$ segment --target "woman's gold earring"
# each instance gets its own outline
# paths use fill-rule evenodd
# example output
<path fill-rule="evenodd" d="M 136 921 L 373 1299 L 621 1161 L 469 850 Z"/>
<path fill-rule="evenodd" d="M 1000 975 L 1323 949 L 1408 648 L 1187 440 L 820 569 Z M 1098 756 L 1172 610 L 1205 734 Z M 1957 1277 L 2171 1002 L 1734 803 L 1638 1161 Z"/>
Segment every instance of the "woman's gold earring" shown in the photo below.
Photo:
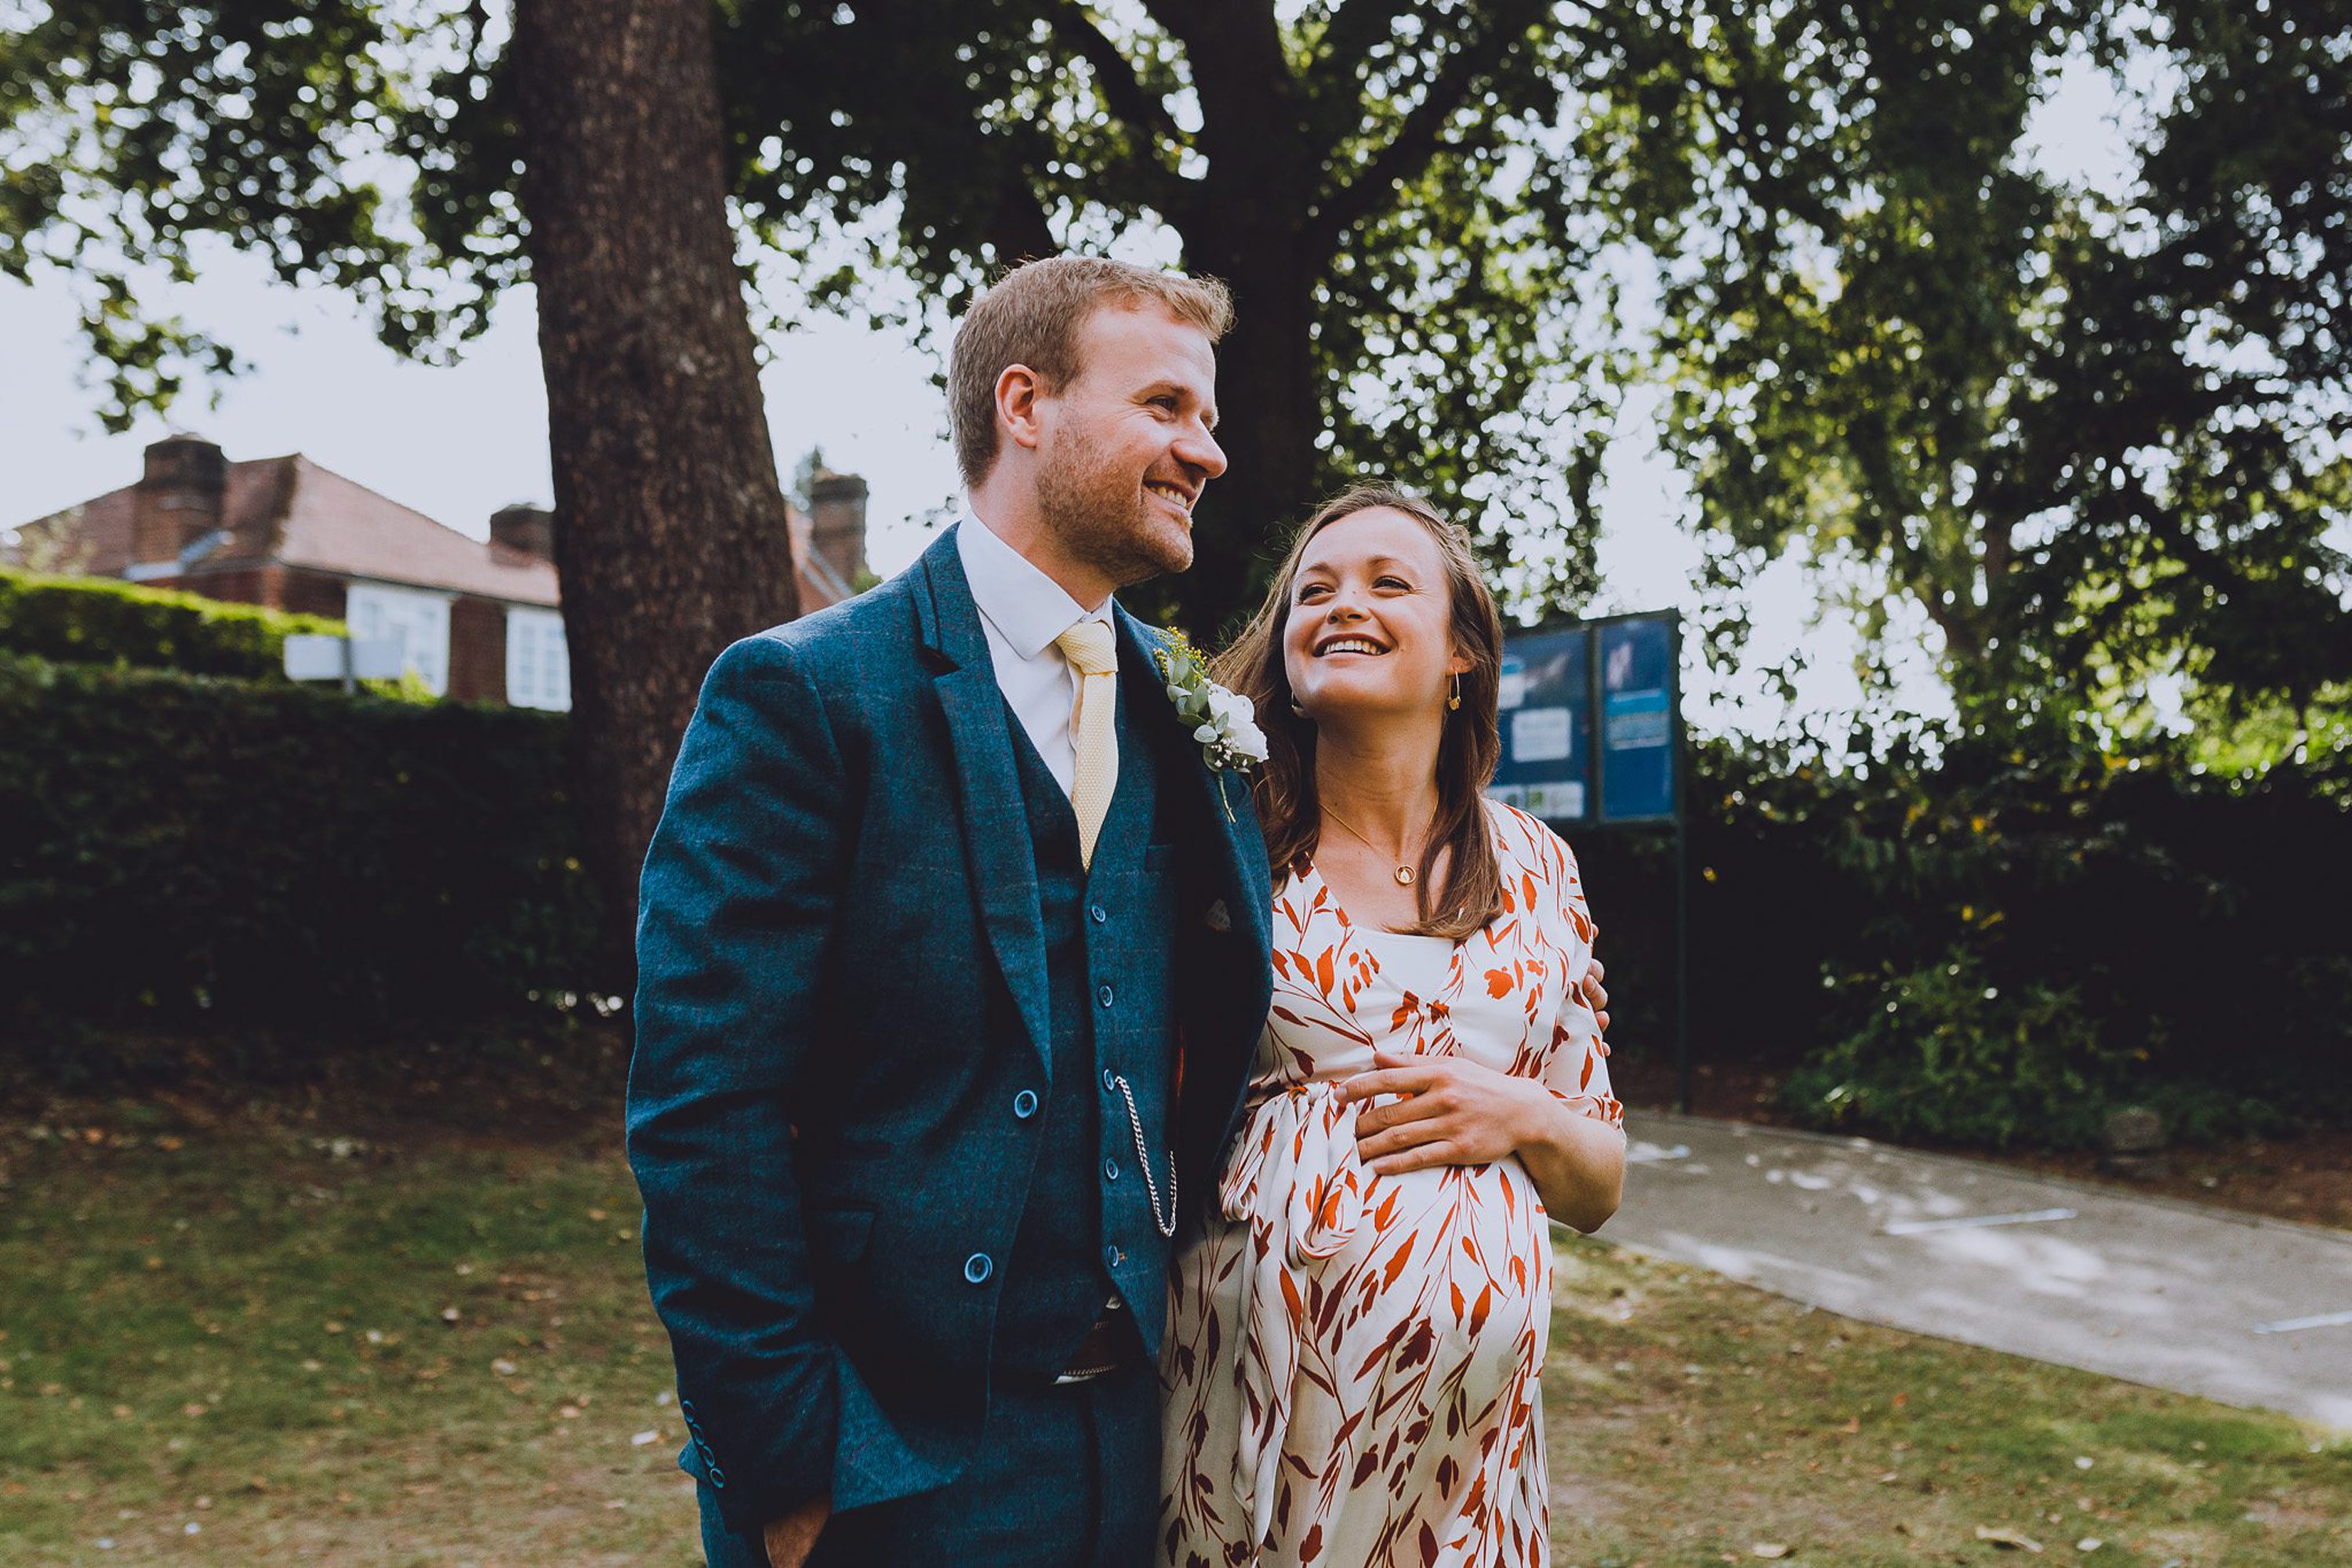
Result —
<path fill-rule="evenodd" d="M 1306 710 L 1295 694 L 1290 696 L 1288 705 L 1293 714 L 1302 718 L 1306 717 Z"/>
<path fill-rule="evenodd" d="M 1454 675 L 1452 690 L 1447 702 L 1449 711 L 1460 710 L 1462 703 L 1460 674 Z"/>

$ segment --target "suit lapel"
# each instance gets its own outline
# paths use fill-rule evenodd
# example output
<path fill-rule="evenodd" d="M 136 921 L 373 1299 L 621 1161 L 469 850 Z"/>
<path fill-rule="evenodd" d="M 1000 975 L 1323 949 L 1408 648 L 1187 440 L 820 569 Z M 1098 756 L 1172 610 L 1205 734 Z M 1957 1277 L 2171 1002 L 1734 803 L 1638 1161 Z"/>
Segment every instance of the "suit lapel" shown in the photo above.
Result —
<path fill-rule="evenodd" d="M 1139 687 L 1129 687 L 1141 720 L 1144 712 L 1154 711 L 1176 738 L 1170 761 L 1190 782 L 1163 779 L 1164 788 L 1192 788 L 1203 797 L 1221 852 L 1224 901 L 1244 951 L 1265 954 L 1270 948 L 1271 880 L 1245 775 L 1232 770 L 1212 771 L 1205 763 L 1201 745 L 1183 726 L 1168 697 L 1154 658 L 1164 647 L 1157 633 L 1115 605 L 1114 615 L 1120 639 L 1122 662 L 1129 661 L 1144 676 Z"/>
<path fill-rule="evenodd" d="M 1050 1075 L 1051 1029 L 1045 952 L 1034 852 L 1012 746 L 1006 706 L 950 528 L 919 560 L 922 591 L 916 595 L 922 639 L 944 667 L 935 674 L 935 689 L 947 723 L 960 793 L 959 817 L 968 865 L 990 945 L 1043 1068 Z"/>

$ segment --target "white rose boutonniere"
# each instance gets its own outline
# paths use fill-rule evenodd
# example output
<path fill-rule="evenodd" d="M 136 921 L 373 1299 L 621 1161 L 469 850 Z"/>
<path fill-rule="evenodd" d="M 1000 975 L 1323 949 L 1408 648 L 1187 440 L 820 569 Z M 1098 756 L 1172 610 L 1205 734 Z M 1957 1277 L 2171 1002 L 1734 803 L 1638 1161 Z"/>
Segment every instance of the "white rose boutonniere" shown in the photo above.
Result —
<path fill-rule="evenodd" d="M 1180 633 L 1169 632 L 1166 645 L 1153 655 L 1166 689 L 1181 720 L 1192 728 L 1193 738 L 1202 747 L 1204 763 L 1214 772 L 1233 769 L 1244 772 L 1266 760 L 1266 738 L 1255 721 L 1253 702 L 1210 679 L 1203 656 Z"/>

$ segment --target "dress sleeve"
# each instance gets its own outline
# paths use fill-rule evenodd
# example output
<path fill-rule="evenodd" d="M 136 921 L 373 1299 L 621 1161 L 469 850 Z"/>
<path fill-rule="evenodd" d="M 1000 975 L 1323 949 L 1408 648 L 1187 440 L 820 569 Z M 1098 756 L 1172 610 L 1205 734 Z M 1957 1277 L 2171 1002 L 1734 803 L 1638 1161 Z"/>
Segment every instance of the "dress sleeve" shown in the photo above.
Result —
<path fill-rule="evenodd" d="M 1622 1127 L 1622 1108 L 1613 1095 L 1606 1060 L 1610 1053 L 1593 1013 L 1586 1005 L 1580 988 L 1592 958 L 1594 927 L 1586 904 L 1573 853 L 1556 837 L 1555 888 L 1562 902 L 1567 929 L 1573 931 L 1575 943 L 1568 967 L 1568 980 L 1555 1021 L 1553 1047 L 1542 1079 L 1556 1096 L 1581 1113 L 1609 1125 Z"/>

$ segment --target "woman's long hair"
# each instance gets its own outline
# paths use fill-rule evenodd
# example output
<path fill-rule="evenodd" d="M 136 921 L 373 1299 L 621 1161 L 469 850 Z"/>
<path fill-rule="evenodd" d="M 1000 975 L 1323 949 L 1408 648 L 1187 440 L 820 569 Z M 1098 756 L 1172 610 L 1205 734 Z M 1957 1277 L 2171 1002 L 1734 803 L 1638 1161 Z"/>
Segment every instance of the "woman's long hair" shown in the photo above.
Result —
<path fill-rule="evenodd" d="M 1301 528 L 1265 602 L 1235 641 L 1215 660 L 1214 679 L 1251 700 L 1267 741 L 1268 757 L 1257 772 L 1253 791 L 1275 871 L 1300 870 L 1316 847 L 1322 814 L 1315 780 L 1316 727 L 1293 709 L 1282 642 L 1304 549 L 1323 528 L 1356 512 L 1377 508 L 1396 510 L 1419 522 L 1437 543 L 1449 582 L 1452 633 L 1456 650 L 1471 661 L 1461 679 L 1462 706 L 1446 713 L 1435 769 L 1439 807 L 1414 886 L 1421 918 L 1413 931 L 1460 940 L 1484 927 L 1501 909 L 1500 871 L 1481 798 L 1500 758 L 1496 720 L 1503 627 L 1465 534 L 1421 499 L 1383 485 L 1362 485 L 1325 502 Z M 1441 851 L 1450 852 L 1444 886 L 1434 889 L 1431 871 Z"/>

